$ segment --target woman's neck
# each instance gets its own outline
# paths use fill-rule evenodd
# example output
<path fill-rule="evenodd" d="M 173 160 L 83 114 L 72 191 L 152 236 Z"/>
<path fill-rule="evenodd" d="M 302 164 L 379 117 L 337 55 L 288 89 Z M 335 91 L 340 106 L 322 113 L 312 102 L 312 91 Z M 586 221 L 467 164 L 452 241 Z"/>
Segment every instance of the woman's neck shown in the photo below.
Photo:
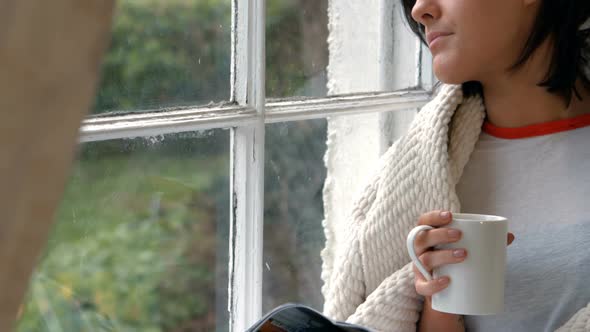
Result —
<path fill-rule="evenodd" d="M 546 88 L 538 86 L 539 82 L 543 81 L 546 70 L 549 66 L 550 57 L 547 51 L 551 46 L 546 42 L 527 63 L 517 71 L 493 76 L 488 74 L 486 80 L 481 80 L 483 87 L 487 118 L 492 124 L 501 127 L 518 127 L 574 117 L 583 114 L 590 113 L 590 92 L 578 81 L 576 85 L 578 91 L 582 97 L 580 101 L 574 94 L 569 107 L 561 96 L 548 92 Z"/>
<path fill-rule="evenodd" d="M 568 108 L 563 98 L 555 94 L 551 94 L 543 87 L 520 87 L 512 85 L 506 85 L 501 87 L 484 87 L 484 96 L 488 121 L 497 126 L 502 127 L 519 127 L 563 119 L 590 112 L 589 97 L 587 93 L 582 101 L 574 96 Z"/>

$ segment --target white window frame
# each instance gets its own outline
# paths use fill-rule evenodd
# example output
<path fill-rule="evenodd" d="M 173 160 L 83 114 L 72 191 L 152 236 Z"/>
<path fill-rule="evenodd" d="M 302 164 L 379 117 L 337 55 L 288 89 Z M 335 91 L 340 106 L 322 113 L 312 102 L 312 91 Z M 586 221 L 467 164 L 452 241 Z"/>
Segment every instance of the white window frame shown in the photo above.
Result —
<path fill-rule="evenodd" d="M 231 189 L 229 287 L 230 330 L 234 332 L 243 331 L 262 315 L 262 278 L 265 124 L 323 118 L 333 118 L 346 115 L 370 114 L 415 109 L 425 104 L 431 98 L 432 76 L 429 62 L 421 45 L 417 44 L 414 59 L 416 72 L 413 86 L 403 91 L 353 94 L 311 99 L 265 100 L 265 0 L 232 0 L 231 101 L 217 105 L 162 112 L 150 112 L 87 118 L 80 129 L 80 142 L 93 142 L 114 139 L 153 136 L 180 132 L 231 128 L 231 175 Z M 401 28 L 401 23 L 396 21 L 392 29 Z M 388 0 L 380 0 L 380 6 L 387 4 Z"/>

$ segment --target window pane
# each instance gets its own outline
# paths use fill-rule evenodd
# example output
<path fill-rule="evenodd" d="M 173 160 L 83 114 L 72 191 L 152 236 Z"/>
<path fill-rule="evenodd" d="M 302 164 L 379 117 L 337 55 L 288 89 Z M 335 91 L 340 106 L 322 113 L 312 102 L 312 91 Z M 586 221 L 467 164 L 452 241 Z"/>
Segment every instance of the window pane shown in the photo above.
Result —
<path fill-rule="evenodd" d="M 231 4 L 230 0 L 120 0 L 118 4 L 112 32 L 111 47 L 104 60 L 102 71 L 102 81 L 93 113 L 122 110 L 141 110 L 227 100 L 230 94 L 230 60 Z"/>
<path fill-rule="evenodd" d="M 267 57 L 267 96 L 273 98 L 295 96 L 325 96 L 327 92 L 326 84 L 327 82 L 326 67 L 328 63 L 328 18 L 327 14 L 328 0 L 268 0 L 267 5 L 267 29 L 266 33 L 267 43 L 266 53 Z"/>
<path fill-rule="evenodd" d="M 201 133 L 185 133 L 140 139 L 127 139 L 83 144 L 75 165 L 47 247 L 32 278 L 25 303 L 20 311 L 17 331 L 93 331 L 227 331 L 227 280 L 229 224 L 228 217 L 229 132 L 222 129 Z"/>
<path fill-rule="evenodd" d="M 307 304 L 321 311 L 323 303 L 321 292 L 321 261 L 320 252 L 324 246 L 325 240 L 322 226 L 323 210 L 322 191 L 326 173 L 323 158 L 326 148 L 326 119 L 267 125 L 266 151 L 264 248 L 263 261 L 263 313 L 279 305 L 288 302 L 297 302 Z"/>

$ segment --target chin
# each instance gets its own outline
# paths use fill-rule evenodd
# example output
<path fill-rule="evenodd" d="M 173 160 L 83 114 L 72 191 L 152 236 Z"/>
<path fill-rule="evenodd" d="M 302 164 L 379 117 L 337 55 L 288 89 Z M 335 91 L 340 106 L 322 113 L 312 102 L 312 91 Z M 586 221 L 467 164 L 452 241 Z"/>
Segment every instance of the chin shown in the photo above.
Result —
<path fill-rule="evenodd" d="M 463 61 L 460 61 L 459 59 L 451 57 L 445 57 L 441 55 L 434 56 L 433 67 L 434 73 L 438 80 L 446 84 L 461 84 L 465 82 L 469 81 L 466 68 Z"/>

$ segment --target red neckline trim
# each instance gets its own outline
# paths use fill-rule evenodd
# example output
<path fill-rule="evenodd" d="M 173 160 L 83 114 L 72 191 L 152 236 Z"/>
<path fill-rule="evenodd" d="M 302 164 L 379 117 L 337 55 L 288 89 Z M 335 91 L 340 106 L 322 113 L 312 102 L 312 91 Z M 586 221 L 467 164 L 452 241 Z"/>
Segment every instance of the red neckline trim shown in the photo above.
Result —
<path fill-rule="evenodd" d="M 499 127 L 492 124 L 486 119 L 483 125 L 482 130 L 488 134 L 499 138 L 510 139 L 519 139 L 547 135 L 580 128 L 590 126 L 590 114 L 584 114 L 572 118 L 564 119 L 526 126 L 513 128 Z"/>

